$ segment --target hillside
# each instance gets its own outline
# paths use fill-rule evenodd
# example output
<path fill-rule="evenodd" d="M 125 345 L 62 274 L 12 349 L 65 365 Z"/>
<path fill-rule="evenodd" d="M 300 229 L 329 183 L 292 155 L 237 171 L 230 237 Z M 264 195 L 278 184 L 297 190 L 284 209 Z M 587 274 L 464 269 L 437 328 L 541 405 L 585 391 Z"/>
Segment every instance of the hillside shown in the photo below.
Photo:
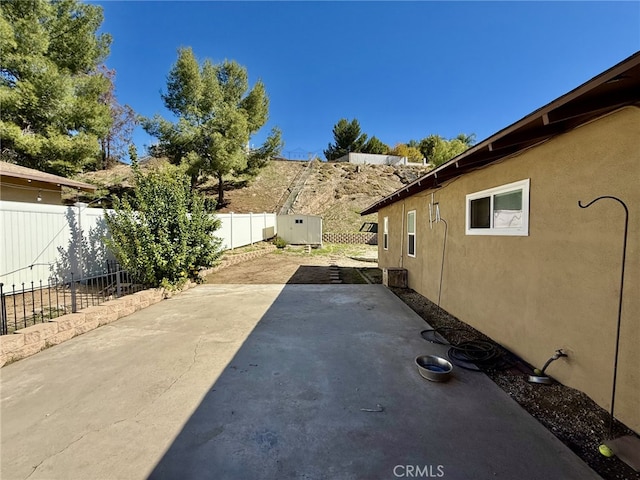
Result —
<path fill-rule="evenodd" d="M 274 160 L 269 163 L 259 174 L 244 185 L 242 183 L 236 188 L 230 188 L 225 191 L 225 198 L 227 205 L 220 209 L 221 213 L 233 212 L 237 213 L 262 212 L 277 212 L 288 196 L 288 189 L 296 177 L 301 174 L 307 166 L 307 162 Z M 217 193 L 217 181 L 211 181 L 206 184 L 209 194 L 215 197 Z"/>
<path fill-rule="evenodd" d="M 406 184 L 416 179 L 428 170 L 418 167 L 367 165 L 356 165 L 345 163 L 329 163 L 315 162 L 309 166 L 312 170 L 309 176 L 292 207 L 292 213 L 298 213 L 319 215 L 323 217 L 324 230 L 328 232 L 357 232 L 364 222 L 377 222 L 377 214 L 361 217 L 360 213 L 364 208 Z"/>
<path fill-rule="evenodd" d="M 318 215 L 323 216 L 325 232 L 357 232 L 364 222 L 377 222 L 376 214 L 361 217 L 359 211 L 427 172 L 426 168 L 401 166 L 359 165 L 338 163 L 274 160 L 261 171 L 257 177 L 247 181 L 225 180 L 226 188 L 225 195 L 226 205 L 220 209 L 220 213 L 278 212 L 284 207 L 290 213 Z M 112 193 L 119 194 L 131 188 L 132 174 L 129 166 L 119 165 L 107 170 L 82 174 L 76 179 L 100 186 L 97 197 Z M 211 180 L 198 187 L 202 192 L 214 199 L 217 194 L 217 183 Z M 143 169 L 161 165 L 164 161 L 156 159 L 145 165 Z M 83 201 L 91 200 L 83 197 Z"/>
<path fill-rule="evenodd" d="M 324 229 L 327 232 L 357 232 L 364 222 L 377 222 L 376 214 L 360 217 L 360 211 L 376 201 L 417 178 L 428 171 L 424 168 L 403 166 L 357 165 L 345 163 L 306 162 L 274 160 L 261 173 L 246 186 L 230 190 L 224 194 L 229 203 L 219 211 L 241 213 L 271 211 L 277 212 L 285 203 L 292 190 L 294 197 L 288 212 L 323 216 Z M 216 187 L 212 184 L 209 190 L 213 196 Z M 301 178 L 305 183 L 295 181 Z"/>

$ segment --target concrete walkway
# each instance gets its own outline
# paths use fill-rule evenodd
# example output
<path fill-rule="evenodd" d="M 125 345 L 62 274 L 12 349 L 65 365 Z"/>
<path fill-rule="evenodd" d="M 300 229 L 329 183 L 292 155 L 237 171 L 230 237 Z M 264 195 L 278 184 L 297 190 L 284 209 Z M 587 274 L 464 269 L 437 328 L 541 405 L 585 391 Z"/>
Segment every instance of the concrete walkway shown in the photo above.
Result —
<path fill-rule="evenodd" d="M 392 479 L 396 478 L 495 479 L 590 479 L 598 476 L 484 375 L 458 369 L 449 384 L 430 383 L 419 376 L 413 361 L 418 354 L 445 353 L 444 347 L 428 343 L 419 336 L 425 323 L 382 285 L 374 285 L 204 285 L 1 369 L 1 479 L 208 479 Z"/>

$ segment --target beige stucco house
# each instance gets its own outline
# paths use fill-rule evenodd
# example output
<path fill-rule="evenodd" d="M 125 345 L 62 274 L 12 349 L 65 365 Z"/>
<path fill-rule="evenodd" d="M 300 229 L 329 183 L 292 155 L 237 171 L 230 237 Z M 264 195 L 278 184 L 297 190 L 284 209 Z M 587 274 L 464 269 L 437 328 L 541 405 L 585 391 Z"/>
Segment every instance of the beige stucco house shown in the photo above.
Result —
<path fill-rule="evenodd" d="M 406 268 L 409 286 L 449 312 L 495 340 L 538 368 L 560 347 L 569 356 L 552 364 L 547 372 L 562 383 L 583 391 L 608 411 L 611 404 L 625 220 L 624 208 L 615 200 L 603 199 L 584 209 L 578 207 L 604 195 L 619 197 L 629 208 L 629 225 L 614 416 L 635 430 L 640 432 L 640 52 L 490 137 L 426 175 L 365 209 L 362 215 L 378 212 L 380 268 Z"/>
<path fill-rule="evenodd" d="M 25 167 L 0 161 L 0 200 L 33 203 L 37 203 L 58 205 L 62 204 L 62 186 L 93 193 L 97 188 L 92 185 Z"/>

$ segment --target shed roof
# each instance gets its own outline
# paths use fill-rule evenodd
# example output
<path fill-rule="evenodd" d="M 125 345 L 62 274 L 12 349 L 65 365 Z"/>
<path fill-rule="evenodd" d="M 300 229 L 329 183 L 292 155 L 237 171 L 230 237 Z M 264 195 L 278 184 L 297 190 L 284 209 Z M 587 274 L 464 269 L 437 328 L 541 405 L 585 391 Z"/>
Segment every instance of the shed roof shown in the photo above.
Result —
<path fill-rule="evenodd" d="M 10 177 L 42 182 L 69 187 L 91 192 L 95 191 L 98 188 L 93 185 L 44 172 L 29 168 L 1 161 L 0 162 L 0 176 L 5 177 Z"/>
<path fill-rule="evenodd" d="M 444 182 L 478 168 L 492 163 L 566 132 L 594 119 L 624 106 L 640 104 L 640 51 L 631 56 L 585 83 L 496 133 L 413 182 L 387 196 L 363 210 L 361 216 L 376 212 L 382 208 L 424 190 L 436 188 Z"/>

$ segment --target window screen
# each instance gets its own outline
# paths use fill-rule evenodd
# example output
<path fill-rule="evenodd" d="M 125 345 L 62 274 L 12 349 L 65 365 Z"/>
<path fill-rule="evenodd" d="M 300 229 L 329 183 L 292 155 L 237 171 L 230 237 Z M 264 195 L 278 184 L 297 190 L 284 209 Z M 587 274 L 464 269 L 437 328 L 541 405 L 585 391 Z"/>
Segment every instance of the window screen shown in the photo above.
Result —
<path fill-rule="evenodd" d="M 517 190 L 515 191 L 497 194 L 494 197 L 493 215 L 494 217 L 494 228 L 508 228 L 522 226 L 522 190 Z"/>

